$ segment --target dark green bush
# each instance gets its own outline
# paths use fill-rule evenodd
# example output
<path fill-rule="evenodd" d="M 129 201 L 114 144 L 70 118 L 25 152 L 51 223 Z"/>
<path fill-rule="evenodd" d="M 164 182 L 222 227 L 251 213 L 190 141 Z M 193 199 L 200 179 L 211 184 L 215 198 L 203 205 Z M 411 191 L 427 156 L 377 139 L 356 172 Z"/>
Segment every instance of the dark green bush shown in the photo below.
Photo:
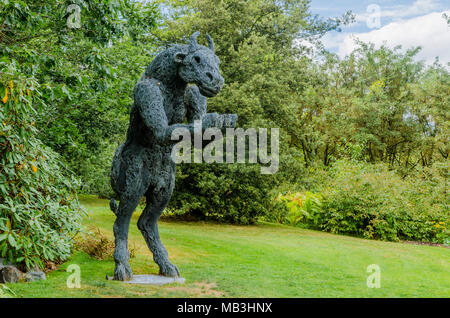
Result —
<path fill-rule="evenodd" d="M 275 182 L 273 175 L 261 175 L 259 165 L 230 164 L 182 164 L 177 167 L 177 178 L 175 191 L 170 202 L 169 211 L 186 219 L 197 220 L 210 220 L 228 223 L 251 224 L 256 221 L 258 217 L 265 215 L 271 199 L 269 192 Z"/>

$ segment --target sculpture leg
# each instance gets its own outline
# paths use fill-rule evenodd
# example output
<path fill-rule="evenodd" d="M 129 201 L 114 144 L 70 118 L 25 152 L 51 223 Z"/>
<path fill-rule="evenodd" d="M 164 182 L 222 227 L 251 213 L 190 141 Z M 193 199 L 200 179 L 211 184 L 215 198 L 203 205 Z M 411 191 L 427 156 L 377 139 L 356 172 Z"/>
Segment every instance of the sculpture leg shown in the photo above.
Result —
<path fill-rule="evenodd" d="M 114 280 L 121 280 L 119 281 L 131 280 L 133 276 L 129 263 L 128 234 L 130 221 L 131 217 L 139 202 L 141 196 L 133 196 L 135 197 L 123 198 L 121 199 L 119 205 L 116 215 L 117 217 L 114 224 L 115 246 L 114 257 L 115 263 Z"/>
<path fill-rule="evenodd" d="M 170 199 L 173 190 L 174 178 L 168 181 L 166 188 L 155 193 L 150 189 L 146 196 L 147 204 L 138 221 L 138 226 L 149 248 L 153 254 L 154 261 L 157 263 L 160 268 L 160 275 L 172 277 L 179 277 L 180 275 L 178 268 L 173 264 L 169 260 L 168 252 L 167 251 L 160 240 L 158 228 L 158 222 L 159 218 Z"/>

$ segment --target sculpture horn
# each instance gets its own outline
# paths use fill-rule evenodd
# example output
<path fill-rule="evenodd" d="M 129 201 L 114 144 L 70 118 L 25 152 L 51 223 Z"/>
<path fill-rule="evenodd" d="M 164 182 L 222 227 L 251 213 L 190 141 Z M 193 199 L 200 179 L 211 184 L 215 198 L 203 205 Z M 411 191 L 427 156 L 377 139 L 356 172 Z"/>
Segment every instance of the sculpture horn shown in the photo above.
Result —
<path fill-rule="evenodd" d="M 196 32 L 190 37 L 189 50 L 192 51 L 196 49 L 198 45 L 197 40 L 198 35 L 199 37 L 200 32 L 198 31 Z"/>
<path fill-rule="evenodd" d="M 207 35 L 206 33 L 206 36 L 208 44 L 209 49 L 213 51 L 214 53 L 215 49 L 215 48 L 213 40 L 208 33 Z"/>

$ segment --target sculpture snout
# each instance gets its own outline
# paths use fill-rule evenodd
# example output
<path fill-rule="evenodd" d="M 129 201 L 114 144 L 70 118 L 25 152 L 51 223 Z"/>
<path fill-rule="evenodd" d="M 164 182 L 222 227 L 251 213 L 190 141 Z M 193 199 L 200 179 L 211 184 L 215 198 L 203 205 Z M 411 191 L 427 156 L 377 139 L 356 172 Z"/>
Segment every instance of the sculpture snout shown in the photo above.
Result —
<path fill-rule="evenodd" d="M 210 97 L 212 97 L 218 94 L 222 88 L 224 83 L 224 78 L 219 74 L 221 73 L 217 72 L 213 73 L 208 71 L 208 72 L 203 73 L 205 74 L 205 79 L 204 83 L 201 83 L 204 85 L 199 85 L 200 92 L 205 96 Z"/>
<path fill-rule="evenodd" d="M 211 76 L 212 79 L 211 80 L 213 87 L 215 87 L 217 91 L 217 94 L 220 91 L 223 86 L 224 82 L 224 79 L 219 73 L 214 77 Z"/>

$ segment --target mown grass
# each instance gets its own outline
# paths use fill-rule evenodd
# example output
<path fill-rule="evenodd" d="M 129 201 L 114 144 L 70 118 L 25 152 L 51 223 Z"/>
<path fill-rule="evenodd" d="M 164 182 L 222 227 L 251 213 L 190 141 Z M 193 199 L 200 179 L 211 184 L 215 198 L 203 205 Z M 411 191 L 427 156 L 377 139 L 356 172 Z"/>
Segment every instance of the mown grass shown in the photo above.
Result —
<path fill-rule="evenodd" d="M 239 226 L 204 223 L 160 222 L 160 234 L 173 262 L 177 264 L 186 280 L 184 285 L 173 284 L 164 286 L 137 286 L 106 280 L 105 275 L 113 275 L 114 263 L 112 258 L 100 261 L 81 252 L 76 252 L 71 259 L 49 275 L 46 281 L 8 285 L 20 297 L 257 297 L 450 297 L 450 252 L 449 248 L 374 241 L 336 235 L 273 224 L 263 224 L 252 226 Z M 133 217 L 130 229 L 130 244 L 135 250 L 137 256 L 130 261 L 135 274 L 156 274 L 158 270 L 136 225 L 140 210 Z M 111 238 L 114 216 L 109 209 L 107 201 L 84 195 L 81 201 L 89 213 L 85 220 L 86 225 L 100 228 L 103 234 Z M 65 269 L 71 264 L 78 264 L 81 269 L 81 289 L 69 289 L 65 283 L 70 274 Z M 368 288 L 366 282 L 368 275 L 366 267 L 372 263 L 381 267 L 381 288 Z"/>

